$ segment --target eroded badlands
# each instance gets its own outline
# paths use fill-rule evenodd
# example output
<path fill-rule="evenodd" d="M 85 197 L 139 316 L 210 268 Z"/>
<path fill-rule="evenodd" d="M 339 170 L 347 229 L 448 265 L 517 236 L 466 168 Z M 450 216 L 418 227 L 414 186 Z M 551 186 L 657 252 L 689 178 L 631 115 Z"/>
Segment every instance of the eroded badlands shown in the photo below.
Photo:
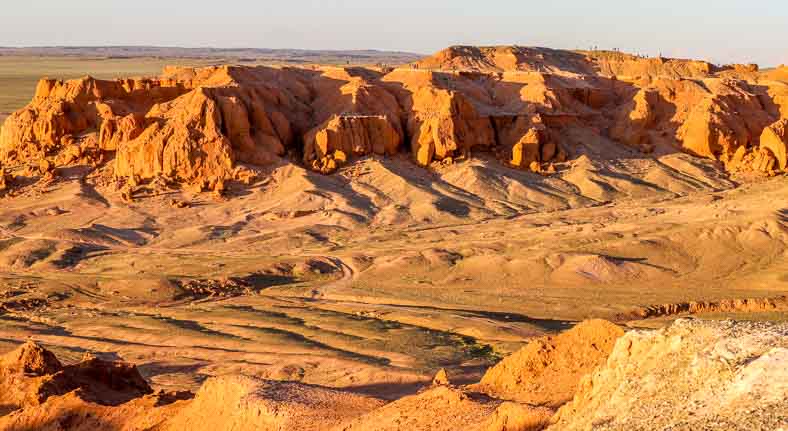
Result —
<path fill-rule="evenodd" d="M 565 51 L 522 47 L 453 47 L 415 63 L 394 68 L 250 67 L 168 68 L 158 77 L 106 81 L 89 78 L 66 82 L 42 79 L 30 104 L 7 118 L 0 132 L 0 354 L 0 430 L 157 429 L 529 430 L 616 429 L 779 429 L 785 426 L 786 355 L 788 179 L 785 175 L 788 138 L 788 69 L 759 70 L 755 65 L 718 66 L 699 61 L 636 57 L 616 52 Z"/>

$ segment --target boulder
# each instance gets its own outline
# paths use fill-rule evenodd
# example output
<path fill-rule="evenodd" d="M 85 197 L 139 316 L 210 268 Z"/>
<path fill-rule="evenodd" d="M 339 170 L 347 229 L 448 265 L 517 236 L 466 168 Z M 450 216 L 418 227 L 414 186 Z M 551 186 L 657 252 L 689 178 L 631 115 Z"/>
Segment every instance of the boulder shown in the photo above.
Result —
<path fill-rule="evenodd" d="M 618 338 L 624 335 L 624 331 L 613 323 L 600 320 L 591 320 L 579 324 L 572 329 L 554 337 L 547 337 L 536 339 L 486 372 L 476 389 L 498 398 L 534 405 L 557 407 L 572 399 L 584 375 L 593 371 L 596 367 L 605 363 Z"/>
<path fill-rule="evenodd" d="M 760 138 L 760 150 L 767 151 L 773 156 L 776 161 L 776 167 L 784 171 L 788 166 L 787 150 L 788 144 L 788 119 L 784 118 L 776 122 L 765 128 Z"/>

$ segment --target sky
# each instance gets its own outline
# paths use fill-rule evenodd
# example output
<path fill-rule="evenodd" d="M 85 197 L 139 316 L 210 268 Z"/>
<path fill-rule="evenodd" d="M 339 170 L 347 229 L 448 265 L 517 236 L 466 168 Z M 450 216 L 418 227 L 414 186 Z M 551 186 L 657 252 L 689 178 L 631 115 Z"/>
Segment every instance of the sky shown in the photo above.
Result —
<path fill-rule="evenodd" d="M 617 48 L 632 53 L 703 59 L 716 63 L 758 63 L 765 67 L 788 63 L 788 0 L 538 0 L 258 0 L 5 0 L 0 17 L 0 46 L 68 46 L 139 45 L 238 48 L 376 49 L 431 53 L 451 45 L 519 45 L 571 49 L 597 47 L 607 49 Z"/>

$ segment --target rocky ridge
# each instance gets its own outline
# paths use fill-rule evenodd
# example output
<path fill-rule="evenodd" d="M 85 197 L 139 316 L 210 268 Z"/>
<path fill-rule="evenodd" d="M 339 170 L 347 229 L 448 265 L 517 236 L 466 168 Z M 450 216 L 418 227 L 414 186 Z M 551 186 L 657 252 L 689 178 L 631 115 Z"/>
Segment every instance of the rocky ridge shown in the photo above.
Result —
<path fill-rule="evenodd" d="M 682 319 L 664 329 L 625 331 L 606 321 L 588 321 L 556 337 L 536 340 L 489 371 L 479 385 L 455 386 L 443 371 L 431 385 L 412 395 L 390 402 L 351 392 L 291 382 L 279 382 L 235 375 L 212 378 L 196 394 L 153 392 L 132 365 L 89 358 L 78 364 L 65 366 L 50 352 L 31 342 L 0 358 L 0 430 L 38 429 L 59 430 L 118 429 L 173 430 L 200 427 L 218 430 L 298 430 L 319 429 L 352 430 L 449 430 L 461 428 L 490 431 L 518 431 L 592 429 L 674 429 L 779 429 L 788 425 L 784 408 L 788 383 L 785 367 L 787 334 L 785 324 Z M 577 361 L 565 360 L 569 356 L 587 358 Z"/>
<path fill-rule="evenodd" d="M 574 400 L 560 409 L 550 430 L 640 430 L 663 429 L 686 430 L 778 430 L 788 428 L 788 414 L 785 409 L 788 396 L 788 374 L 784 365 L 788 354 L 788 327 L 784 324 L 730 322 L 705 322 L 689 319 L 683 319 L 668 327 L 657 331 L 632 331 L 617 342 L 605 365 L 583 378 Z"/>
<path fill-rule="evenodd" d="M 625 333 L 622 329 L 611 323 L 599 320 L 582 322 L 570 330 L 556 336 L 534 340 L 525 347 L 504 360 L 488 371 L 476 388 L 492 396 L 527 404 L 554 407 L 562 405 L 571 399 L 577 389 L 577 384 L 582 376 L 589 373 L 604 363 L 618 340 Z"/>
<path fill-rule="evenodd" d="M 786 139 L 784 131 L 788 108 L 788 85 L 750 66 L 716 67 L 704 62 L 664 59 L 646 59 L 619 53 L 566 51 L 513 47 L 486 48 L 454 47 L 407 67 L 395 69 L 347 68 L 287 68 L 224 66 L 199 69 L 167 68 L 159 78 L 105 81 L 89 78 L 66 82 L 42 79 L 31 104 L 8 117 L 0 135 L 0 163 L 6 167 L 32 166 L 42 174 L 56 175 L 59 169 L 77 165 L 99 166 L 110 163 L 117 178 L 134 186 L 157 178 L 221 192 L 227 181 L 251 182 L 265 173 L 260 168 L 291 161 L 328 175 L 359 157 L 409 152 L 416 163 L 426 167 L 467 159 L 475 152 L 490 152 L 508 166 L 549 174 L 555 170 L 553 164 L 577 157 L 566 144 L 577 129 L 646 153 L 664 154 L 679 151 L 723 162 L 730 172 L 772 174 L 785 169 Z"/>

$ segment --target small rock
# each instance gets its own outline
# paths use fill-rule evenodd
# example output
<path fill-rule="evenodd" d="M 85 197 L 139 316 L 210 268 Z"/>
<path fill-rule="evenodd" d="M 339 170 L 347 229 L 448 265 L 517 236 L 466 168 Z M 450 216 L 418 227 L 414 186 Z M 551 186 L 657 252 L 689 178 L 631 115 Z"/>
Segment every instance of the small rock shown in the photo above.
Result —
<path fill-rule="evenodd" d="M 450 385 L 450 380 L 449 382 L 448 374 L 446 370 L 442 368 L 437 372 L 432 381 L 432 386 L 446 386 Z"/>

